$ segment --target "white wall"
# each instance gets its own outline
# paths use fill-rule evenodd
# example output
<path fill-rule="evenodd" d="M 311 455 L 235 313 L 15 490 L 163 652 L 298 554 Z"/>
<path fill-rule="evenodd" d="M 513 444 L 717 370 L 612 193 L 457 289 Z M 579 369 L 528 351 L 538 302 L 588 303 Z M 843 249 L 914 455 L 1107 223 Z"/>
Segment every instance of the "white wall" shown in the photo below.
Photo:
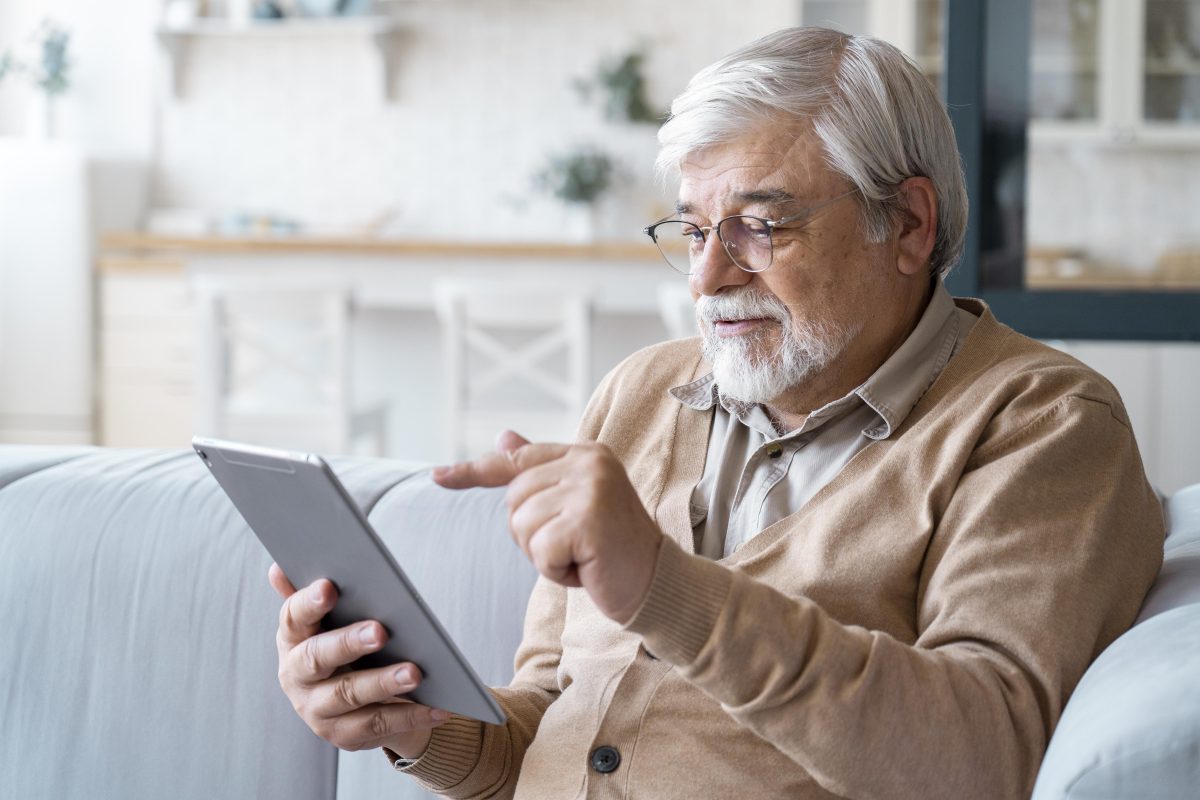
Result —
<path fill-rule="evenodd" d="M 96 160 L 144 162 L 153 176 L 147 205 L 199 209 L 214 218 L 245 210 L 295 217 L 314 228 L 356 226 L 392 209 L 399 214 L 393 233 L 474 238 L 556 238 L 566 219 L 562 205 L 533 191 L 531 180 L 547 153 L 594 141 L 618 155 L 628 179 L 608 204 L 602 237 L 630 237 L 664 205 L 649 177 L 655 147 L 653 126 L 611 125 L 574 93 L 572 79 L 590 76 L 600 60 L 646 44 L 652 100 L 663 107 L 697 68 L 760 34 L 796 22 L 796 4 L 782 0 L 748 0 L 733 15 L 721 0 L 701 0 L 687 10 L 698 25 L 676 27 L 634 0 L 570 2 L 558 0 L 413 0 L 389 4 L 403 24 L 394 103 L 383 102 L 376 55 L 365 36 L 337 34 L 315 38 L 206 38 L 194 41 L 185 60 L 181 97 L 171 99 L 162 90 L 165 69 L 153 31 L 158 22 L 162 0 L 95 3 L 88 0 L 8 0 L 0 4 L 0 49 L 15 45 L 32 55 L 28 36 L 48 16 L 71 31 L 72 87 L 58 102 L 59 138 L 77 142 Z M 40 98 L 21 80 L 11 76 L 0 84 L 0 135 L 24 135 L 40 110 Z"/>
<path fill-rule="evenodd" d="M 428 0 L 397 6 L 404 24 L 394 103 L 383 103 L 375 55 L 363 39 L 340 35 L 311 40 L 223 39 L 199 41 L 192 46 L 180 100 L 168 102 L 163 111 L 162 146 L 155 196 L 160 206 L 201 207 L 221 214 L 244 208 L 290 215 L 315 225 L 355 225 L 393 208 L 400 213 L 396 231 L 419 236 L 474 238 L 556 238 L 563 221 L 562 205 L 533 191 L 530 180 L 548 154 L 584 142 L 596 142 L 619 154 L 632 181 L 609 205 L 606 236 L 632 236 L 663 207 L 648 180 L 655 150 L 654 126 L 613 125 L 582 102 L 570 86 L 574 78 L 590 76 L 599 61 L 644 43 L 648 49 L 647 73 L 652 101 L 664 108 L 696 69 L 752 38 L 795 21 L 794 4 L 777 0 L 749 0 L 732 13 L 724 0 L 689 3 L 686 14 L 696 25 L 668 24 L 677 11 L 631 0 L 571 2 L 555 0 Z"/>
<path fill-rule="evenodd" d="M 1200 247 L 1200 226 L 1196 225 L 1200 207 L 1200 147 L 1171 149 L 1034 146 L 1029 151 L 1027 234 L 1030 245 L 1082 250 L 1097 266 L 1144 272 L 1152 270 L 1159 254 L 1170 248 L 1185 246 Z"/>
<path fill-rule="evenodd" d="M 28 40 L 43 20 L 49 17 L 65 27 L 71 34 L 70 50 L 72 62 L 70 91 L 60 99 L 61 138 L 78 143 L 92 156 L 109 159 L 148 159 L 152 150 L 153 116 L 152 89 L 155 69 L 152 27 L 160 5 L 159 0 L 118 0 L 109 3 L 90 0 L 5 0 L 0 3 L 0 51 L 15 47 L 24 55 L 39 55 Z M 10 76 L 0 83 L 0 135 L 20 136 L 28 131 L 31 116 L 38 113 L 38 97 L 23 78 Z"/>
<path fill-rule="evenodd" d="M 1079 359 L 1111 380 L 1120 393 L 1131 421 L 1147 475 L 1159 491 L 1169 494 L 1189 485 L 1200 483 L 1200 445 L 1193 420 L 1200 391 L 1200 345 L 1192 343 L 1174 343 L 1059 341 L 1050 343 Z"/>

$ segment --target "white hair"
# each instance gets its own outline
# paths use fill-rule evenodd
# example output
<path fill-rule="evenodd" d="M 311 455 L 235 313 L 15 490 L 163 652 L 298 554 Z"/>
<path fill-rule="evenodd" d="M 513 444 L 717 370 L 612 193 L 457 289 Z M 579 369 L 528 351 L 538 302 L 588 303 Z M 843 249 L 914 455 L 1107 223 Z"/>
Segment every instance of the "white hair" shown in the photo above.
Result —
<path fill-rule="evenodd" d="M 659 131 L 660 150 L 656 164 L 660 176 L 677 170 L 685 157 L 712 145 L 727 143 L 760 126 L 789 118 L 809 123 L 824 148 L 828 166 L 857 186 L 868 239 L 878 242 L 887 237 L 904 207 L 896 193 L 897 185 L 909 177 L 929 177 L 935 189 L 938 203 L 937 233 L 929 264 L 930 273 L 944 277 L 961 256 L 966 227 L 968 204 L 962 167 L 951 122 L 929 79 L 898 48 L 876 39 L 812 27 L 784 29 L 759 39 L 700 71 L 672 104 L 670 117 Z"/>

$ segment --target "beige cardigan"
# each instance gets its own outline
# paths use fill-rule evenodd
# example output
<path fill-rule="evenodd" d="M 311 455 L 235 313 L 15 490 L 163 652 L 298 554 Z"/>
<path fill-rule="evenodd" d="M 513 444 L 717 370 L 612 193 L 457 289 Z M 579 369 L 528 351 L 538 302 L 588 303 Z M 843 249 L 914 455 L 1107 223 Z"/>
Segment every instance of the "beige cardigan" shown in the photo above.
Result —
<path fill-rule="evenodd" d="M 431 790 L 456 797 L 576 798 L 1015 798 L 1029 795 L 1050 734 L 1083 670 L 1133 619 L 1161 563 L 1164 528 L 1160 505 L 1146 479 L 1126 413 L 1112 385 L 1077 361 L 1003 327 L 978 301 L 958 300 L 982 318 L 937 380 L 892 437 L 868 445 L 801 510 L 769 527 L 731 557 L 715 562 L 693 555 L 687 500 L 702 471 L 711 413 L 692 410 L 669 397 L 666 390 L 705 373 L 695 339 L 659 345 L 632 356 L 604 381 L 584 417 L 582 435 L 608 444 L 621 458 L 646 507 L 666 535 L 649 596 L 625 630 L 601 615 L 582 589 L 566 590 L 542 579 L 531 597 L 514 682 L 494 693 L 510 717 L 505 727 L 456 718 L 435 731 L 426 754 L 407 770 Z M 618 750 L 620 765 L 606 775 L 590 767 L 589 754 L 603 744 Z"/>

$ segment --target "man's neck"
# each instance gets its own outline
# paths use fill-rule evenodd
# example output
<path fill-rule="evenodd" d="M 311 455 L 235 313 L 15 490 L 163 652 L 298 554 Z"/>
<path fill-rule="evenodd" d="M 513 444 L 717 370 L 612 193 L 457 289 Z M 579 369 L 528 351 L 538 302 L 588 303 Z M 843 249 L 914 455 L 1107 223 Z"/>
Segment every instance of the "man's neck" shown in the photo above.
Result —
<path fill-rule="evenodd" d="M 777 410 L 769 406 L 764 405 L 763 408 L 776 432 L 781 436 L 795 430 L 799 429 L 807 420 L 808 414 L 781 416 Z"/>

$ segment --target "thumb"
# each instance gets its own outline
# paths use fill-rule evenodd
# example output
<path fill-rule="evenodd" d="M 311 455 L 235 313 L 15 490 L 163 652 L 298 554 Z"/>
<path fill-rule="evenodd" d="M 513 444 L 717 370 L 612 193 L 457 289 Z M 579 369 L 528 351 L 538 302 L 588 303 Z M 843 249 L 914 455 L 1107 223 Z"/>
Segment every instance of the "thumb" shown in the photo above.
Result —
<path fill-rule="evenodd" d="M 268 579 L 271 585 L 280 596 L 285 599 L 296 592 L 295 588 L 277 563 L 271 563 L 268 573 Z"/>
<path fill-rule="evenodd" d="M 495 451 L 499 453 L 509 453 L 529 444 L 531 442 L 519 434 L 511 430 L 505 430 L 498 434 L 495 440 Z"/>

